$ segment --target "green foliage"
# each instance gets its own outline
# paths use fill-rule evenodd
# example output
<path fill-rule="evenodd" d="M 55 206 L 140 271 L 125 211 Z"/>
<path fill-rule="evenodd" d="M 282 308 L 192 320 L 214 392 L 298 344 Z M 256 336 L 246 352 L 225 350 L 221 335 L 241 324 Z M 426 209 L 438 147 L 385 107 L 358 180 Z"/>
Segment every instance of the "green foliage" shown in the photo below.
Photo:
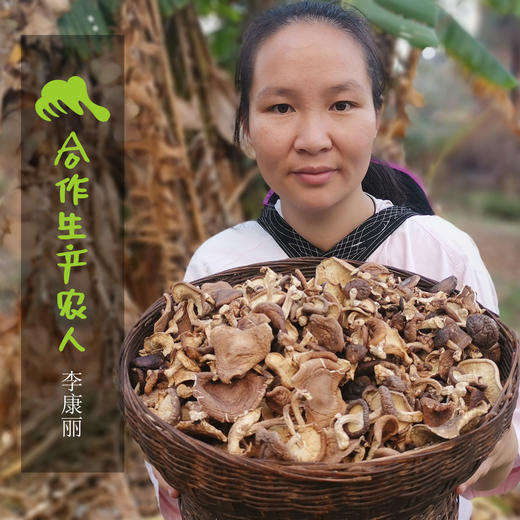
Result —
<path fill-rule="evenodd" d="M 520 0 L 486 0 L 485 3 L 490 7 L 501 13 L 513 15 L 520 16 Z"/>
<path fill-rule="evenodd" d="M 230 3 L 219 0 L 195 0 L 195 4 L 198 15 L 202 17 L 212 15 L 216 16 L 220 20 L 221 26 L 207 37 L 214 57 L 219 65 L 224 67 L 233 73 L 239 45 L 240 37 L 243 30 L 245 15 L 247 12 L 247 2 L 243 1 L 239 2 Z"/>
<path fill-rule="evenodd" d="M 377 3 L 386 9 L 395 13 L 398 13 L 406 18 L 418 21 L 427 25 L 433 28 L 435 28 L 443 14 L 439 6 L 432 0 L 413 1 L 405 0 L 376 0 Z"/>
<path fill-rule="evenodd" d="M 103 52 L 103 45 L 109 45 L 110 38 L 93 38 L 96 36 L 112 34 L 111 27 L 114 24 L 115 16 L 120 6 L 122 0 L 77 0 L 72 3 L 70 11 L 64 14 L 58 21 L 58 25 L 63 44 L 66 52 L 70 55 L 76 53 L 83 59 L 85 59 L 94 54 Z"/>
<path fill-rule="evenodd" d="M 504 89 L 514 88 L 518 83 L 516 79 L 489 51 L 484 45 L 468 33 L 434 0 L 343 0 L 348 4 L 357 8 L 375 25 L 384 31 L 407 40 L 413 46 L 419 48 L 443 45 L 449 55 L 465 68 L 474 74 Z M 77 0 L 72 4 L 71 11 L 60 18 L 59 27 L 65 46 L 77 52 L 80 56 L 85 57 L 94 51 L 99 51 L 100 42 L 93 41 L 92 36 L 102 34 L 110 34 L 116 14 L 120 7 L 122 0 Z M 232 70 L 243 25 L 251 5 L 245 0 L 241 0 L 231 3 L 220 0 L 193 0 L 199 16 L 216 15 L 221 22 L 220 27 L 208 37 L 213 52 L 218 63 Z M 486 4 L 502 13 L 520 15 L 520 0 L 485 0 Z M 170 17 L 188 4 L 190 0 L 157 0 L 163 17 Z M 70 35 L 87 35 L 86 39 L 66 38 Z"/>
<path fill-rule="evenodd" d="M 504 89 L 510 89 L 516 87 L 518 83 L 514 75 L 495 58 L 484 45 L 464 30 L 453 17 L 432 0 L 415 0 L 411 2 L 407 0 L 347 0 L 348 3 L 356 7 L 375 25 L 381 29 L 394 35 L 406 39 L 413 47 L 422 48 L 429 46 L 438 46 L 441 42 L 449 55 L 465 68 L 480 77 Z M 520 7 L 520 0 L 488 0 L 488 4 L 497 9 L 506 12 L 518 14 Z"/>
<path fill-rule="evenodd" d="M 159 0 L 159 6 L 162 17 L 169 17 L 173 15 L 177 11 L 183 8 L 188 5 L 190 0 Z"/>
<path fill-rule="evenodd" d="M 241 28 L 236 24 L 231 25 L 225 25 L 214 33 L 209 36 L 209 41 L 213 54 L 218 64 L 233 72 L 238 50 L 238 44 L 241 32 Z"/>
<path fill-rule="evenodd" d="M 438 33 L 443 44 L 448 54 L 452 56 L 461 64 L 472 72 L 497 85 L 506 89 L 514 88 L 517 84 L 517 80 L 488 50 L 483 44 L 474 38 L 468 33 L 451 17 L 446 17 L 438 29 Z"/>
<path fill-rule="evenodd" d="M 431 46 L 437 46 L 439 42 L 434 30 L 430 27 L 422 23 L 418 23 L 411 18 L 408 18 L 400 13 L 391 11 L 383 7 L 380 3 L 373 0 L 351 0 L 350 4 L 361 12 L 375 25 L 384 31 L 398 37 L 401 37 L 409 41 L 412 46 L 420 48 Z M 396 0 L 394 3 L 401 3 Z"/>
<path fill-rule="evenodd" d="M 517 226 L 516 222 L 520 221 L 520 198 L 503 192 L 483 190 L 468 191 L 467 193 L 458 195 L 458 202 L 464 207 L 474 214 L 483 215 L 489 218 L 489 222 L 496 222 L 500 221 L 505 223 L 510 222 Z"/>
<path fill-rule="evenodd" d="M 500 316 L 502 320 L 516 330 L 517 333 L 520 333 L 520 284 L 508 281 L 509 282 L 501 284 L 496 282 L 497 293 L 500 295 L 499 302 Z"/>
<path fill-rule="evenodd" d="M 486 195 L 482 202 L 482 209 L 484 214 L 505 220 L 520 221 L 520 199 L 517 197 L 508 196 L 498 192 L 494 192 Z"/>

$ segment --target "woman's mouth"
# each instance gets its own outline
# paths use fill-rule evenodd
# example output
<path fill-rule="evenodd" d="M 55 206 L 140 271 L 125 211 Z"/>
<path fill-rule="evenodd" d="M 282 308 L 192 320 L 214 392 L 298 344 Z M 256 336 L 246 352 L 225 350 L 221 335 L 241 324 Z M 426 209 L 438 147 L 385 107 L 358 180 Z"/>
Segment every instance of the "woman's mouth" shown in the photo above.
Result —
<path fill-rule="evenodd" d="M 324 167 L 317 168 L 307 168 L 299 170 L 294 170 L 292 173 L 296 175 L 301 182 L 308 185 L 318 185 L 322 184 L 327 183 L 337 170 L 336 168 Z"/>

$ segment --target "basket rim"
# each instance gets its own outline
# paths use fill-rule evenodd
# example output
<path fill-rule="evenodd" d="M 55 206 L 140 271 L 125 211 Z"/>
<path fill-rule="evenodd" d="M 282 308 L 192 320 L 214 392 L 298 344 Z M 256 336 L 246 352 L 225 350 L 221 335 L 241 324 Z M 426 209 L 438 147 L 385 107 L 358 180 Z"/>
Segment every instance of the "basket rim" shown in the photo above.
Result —
<path fill-rule="evenodd" d="M 512 368 L 503 383 L 500 396 L 476 428 L 452 439 L 447 439 L 428 446 L 411 449 L 399 454 L 365 461 L 344 463 L 305 462 L 283 461 L 272 459 L 256 459 L 231 454 L 199 439 L 188 435 L 166 422 L 148 409 L 142 400 L 135 393 L 131 385 L 129 375 L 129 339 L 142 324 L 142 320 L 151 316 L 159 311 L 160 307 L 164 305 L 164 296 L 161 296 L 144 311 L 126 335 L 120 354 L 120 368 L 121 405 L 126 418 L 127 397 L 134 405 L 138 402 L 138 407 L 152 423 L 156 423 L 182 442 L 188 442 L 204 450 L 207 455 L 217 459 L 222 457 L 227 460 L 232 460 L 234 464 L 252 469 L 256 467 L 267 468 L 271 471 L 282 474 L 289 473 L 296 478 L 309 478 L 315 481 L 351 482 L 360 479 L 370 479 L 370 475 L 380 471 L 385 471 L 387 465 L 397 461 L 405 463 L 428 456 L 433 456 L 450 450 L 456 445 L 474 436 L 476 432 L 485 425 L 492 424 L 500 419 L 501 413 L 505 408 L 503 404 L 510 393 L 513 380 L 518 377 L 520 348 L 518 335 L 500 319 L 497 314 L 478 303 L 498 323 L 499 327 L 510 333 L 516 348 L 514 348 L 511 363 Z M 309 265 L 323 261 L 323 257 L 303 257 L 250 264 L 226 270 L 188 282 L 196 286 L 217 278 L 236 274 L 266 266 L 276 271 L 276 267 L 285 268 L 295 268 L 304 263 Z M 384 264 L 392 272 L 420 276 L 420 283 L 435 284 L 437 281 L 419 274 Z M 314 474 L 305 474 L 311 467 L 313 472 L 322 471 L 330 476 L 321 478 Z M 366 262 L 348 260 L 344 260 L 353 265 L 361 265 Z M 518 393 L 518 384 L 511 394 L 513 400 Z M 339 472 L 342 478 L 330 477 L 333 472 Z M 347 476 L 352 471 L 352 478 Z"/>

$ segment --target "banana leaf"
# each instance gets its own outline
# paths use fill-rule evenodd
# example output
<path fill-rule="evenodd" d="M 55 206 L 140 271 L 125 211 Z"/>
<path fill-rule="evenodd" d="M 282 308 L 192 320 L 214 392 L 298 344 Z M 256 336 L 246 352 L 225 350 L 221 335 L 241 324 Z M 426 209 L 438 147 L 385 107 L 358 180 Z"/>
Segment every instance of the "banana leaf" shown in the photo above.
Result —
<path fill-rule="evenodd" d="M 486 4 L 490 7 L 501 13 L 515 15 L 520 17 L 520 0 L 486 0 Z"/>
<path fill-rule="evenodd" d="M 349 3 L 357 8 L 366 16 L 368 20 L 381 29 L 394 35 L 406 39 L 413 47 L 437 46 L 441 42 L 448 54 L 454 58 L 457 62 L 474 74 L 488 81 L 505 89 L 514 88 L 518 83 L 512 73 L 495 58 L 484 45 L 464 30 L 455 20 L 452 16 L 431 0 L 376 0 L 353 0 Z M 514 8 L 513 4 L 520 4 L 520 0 L 488 0 L 496 5 L 501 4 Z M 418 28 L 422 28 L 432 32 L 435 38 L 435 43 L 425 44 L 427 40 L 427 34 Z M 435 29 L 431 26 L 435 22 Z"/>
<path fill-rule="evenodd" d="M 70 55 L 77 54 L 83 59 L 103 51 L 103 45 L 109 45 L 110 38 L 95 38 L 95 36 L 106 35 L 110 35 L 111 31 L 110 26 L 113 22 L 113 17 L 119 6 L 122 0 L 77 0 L 71 6 L 70 11 L 61 16 L 58 22 L 59 31 L 63 42 L 65 52 Z"/>
<path fill-rule="evenodd" d="M 437 33 L 448 54 L 452 56 L 455 60 L 473 73 L 494 84 L 506 89 L 510 89 L 515 87 L 519 84 L 511 72 L 502 65 L 498 59 L 494 57 L 484 45 L 468 33 L 450 16 L 446 16 L 437 28 Z"/>
<path fill-rule="evenodd" d="M 442 11 L 436 3 L 432 0 L 376 0 L 376 3 L 388 10 L 405 17 L 425 24 L 430 27 L 435 28 L 439 21 L 442 15 Z"/>
<path fill-rule="evenodd" d="M 380 5 L 373 0 L 350 0 L 348 3 L 365 15 L 367 19 L 382 30 L 395 36 L 403 38 L 410 42 L 414 47 L 423 48 L 430 46 L 437 46 L 439 41 L 433 28 L 405 17 L 389 10 Z"/>

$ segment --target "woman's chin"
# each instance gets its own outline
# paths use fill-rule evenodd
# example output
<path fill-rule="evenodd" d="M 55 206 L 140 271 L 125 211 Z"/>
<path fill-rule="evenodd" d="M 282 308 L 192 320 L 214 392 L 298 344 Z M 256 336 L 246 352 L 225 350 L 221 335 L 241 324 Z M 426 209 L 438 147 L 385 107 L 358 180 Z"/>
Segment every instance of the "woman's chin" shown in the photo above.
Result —
<path fill-rule="evenodd" d="M 334 200 L 330 197 L 317 196 L 313 197 L 306 197 L 302 199 L 295 205 L 300 211 L 304 211 L 310 213 L 318 213 L 326 211 L 333 207 L 337 202 L 337 200 Z"/>

